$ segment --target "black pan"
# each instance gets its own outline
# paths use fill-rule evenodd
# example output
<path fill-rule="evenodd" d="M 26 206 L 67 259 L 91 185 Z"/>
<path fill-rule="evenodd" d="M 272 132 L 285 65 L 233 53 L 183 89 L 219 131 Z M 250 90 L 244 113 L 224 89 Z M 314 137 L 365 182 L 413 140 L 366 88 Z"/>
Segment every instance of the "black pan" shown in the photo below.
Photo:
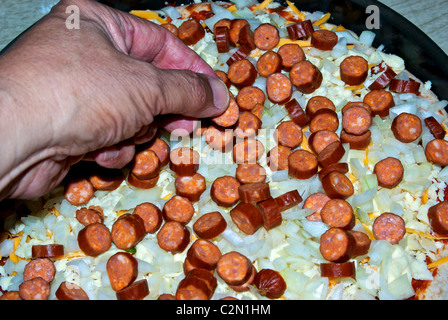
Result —
<path fill-rule="evenodd" d="M 377 34 L 373 45 L 377 47 L 384 43 L 386 52 L 395 54 L 405 59 L 406 69 L 424 82 L 430 80 L 432 84 L 432 89 L 441 100 L 448 100 L 448 57 L 441 48 L 417 27 L 395 11 L 375 0 L 292 0 L 298 8 L 305 11 L 322 11 L 331 13 L 330 23 L 339 24 L 359 34 L 366 29 L 366 20 L 371 13 L 366 14 L 366 7 L 373 4 L 379 8 L 381 25 L 379 30 L 370 30 Z M 124 11 L 147 9 L 156 10 L 165 7 L 167 2 L 163 0 L 101 0 L 100 2 Z M 176 5 L 188 4 L 194 2 L 190 0 L 176 0 Z M 284 4 L 284 1 L 277 1 Z"/>

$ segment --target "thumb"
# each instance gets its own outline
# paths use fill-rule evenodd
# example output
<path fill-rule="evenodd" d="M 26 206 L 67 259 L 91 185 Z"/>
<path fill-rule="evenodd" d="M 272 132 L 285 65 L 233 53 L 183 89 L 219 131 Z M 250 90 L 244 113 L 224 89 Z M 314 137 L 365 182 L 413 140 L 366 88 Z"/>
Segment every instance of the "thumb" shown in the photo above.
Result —
<path fill-rule="evenodd" d="M 226 109 L 229 103 L 230 98 L 227 86 L 219 78 L 204 74 L 198 73 L 188 70 L 159 69 L 153 66 L 150 67 L 157 69 L 158 89 L 155 93 L 153 90 L 152 95 L 156 97 L 158 102 L 153 105 L 156 107 L 153 111 L 157 115 L 173 114 L 196 118 L 205 118 L 217 116 L 223 113 Z"/>

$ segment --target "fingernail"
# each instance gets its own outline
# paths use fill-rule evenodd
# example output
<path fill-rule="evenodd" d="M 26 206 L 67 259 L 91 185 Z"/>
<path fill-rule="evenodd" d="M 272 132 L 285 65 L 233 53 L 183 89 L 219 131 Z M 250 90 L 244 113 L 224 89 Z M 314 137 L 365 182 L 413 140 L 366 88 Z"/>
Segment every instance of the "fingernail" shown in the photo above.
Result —
<path fill-rule="evenodd" d="M 219 109 L 222 109 L 227 107 L 229 103 L 230 98 L 229 93 L 227 87 L 224 82 L 219 79 L 210 77 L 208 77 L 208 80 L 213 92 L 214 106 Z"/>

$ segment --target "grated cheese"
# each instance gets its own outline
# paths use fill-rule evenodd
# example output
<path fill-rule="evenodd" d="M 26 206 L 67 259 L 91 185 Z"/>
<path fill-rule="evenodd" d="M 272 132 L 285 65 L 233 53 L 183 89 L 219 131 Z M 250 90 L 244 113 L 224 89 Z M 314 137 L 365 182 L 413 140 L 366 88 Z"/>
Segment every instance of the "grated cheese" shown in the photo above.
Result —
<path fill-rule="evenodd" d="M 261 4 L 260 2 L 260 6 L 259 4 L 254 11 L 256 12 L 258 10 L 263 10 L 274 0 L 264 0 Z"/>
<path fill-rule="evenodd" d="M 129 12 L 134 15 L 147 20 L 154 19 L 158 21 L 163 24 L 163 23 L 167 23 L 167 21 L 163 19 L 155 12 L 148 10 L 133 10 Z"/>
<path fill-rule="evenodd" d="M 309 40 L 292 40 L 288 38 L 281 38 L 277 46 L 278 47 L 280 47 L 285 44 L 297 44 L 302 47 L 311 47 L 311 41 Z"/>
<path fill-rule="evenodd" d="M 326 14 L 321 18 L 315 22 L 314 21 L 314 25 L 319 26 L 326 22 L 330 19 L 331 15 L 332 14 L 328 13 Z"/>
<path fill-rule="evenodd" d="M 303 22 L 305 19 L 305 14 L 299 10 L 298 9 L 292 2 L 291 4 L 291 1 L 286 0 L 286 2 L 287 4 L 294 13 L 299 16 L 299 17 Z"/>

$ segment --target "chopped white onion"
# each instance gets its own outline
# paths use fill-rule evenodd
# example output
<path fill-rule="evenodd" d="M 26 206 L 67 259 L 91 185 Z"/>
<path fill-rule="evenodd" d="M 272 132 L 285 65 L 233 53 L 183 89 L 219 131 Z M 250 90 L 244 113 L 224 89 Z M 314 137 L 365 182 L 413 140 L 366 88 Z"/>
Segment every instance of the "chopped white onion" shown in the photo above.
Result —
<path fill-rule="evenodd" d="M 359 41 L 366 45 L 367 46 L 372 46 L 374 40 L 376 36 L 374 32 L 366 30 L 362 32 L 361 33 L 359 37 Z"/>

